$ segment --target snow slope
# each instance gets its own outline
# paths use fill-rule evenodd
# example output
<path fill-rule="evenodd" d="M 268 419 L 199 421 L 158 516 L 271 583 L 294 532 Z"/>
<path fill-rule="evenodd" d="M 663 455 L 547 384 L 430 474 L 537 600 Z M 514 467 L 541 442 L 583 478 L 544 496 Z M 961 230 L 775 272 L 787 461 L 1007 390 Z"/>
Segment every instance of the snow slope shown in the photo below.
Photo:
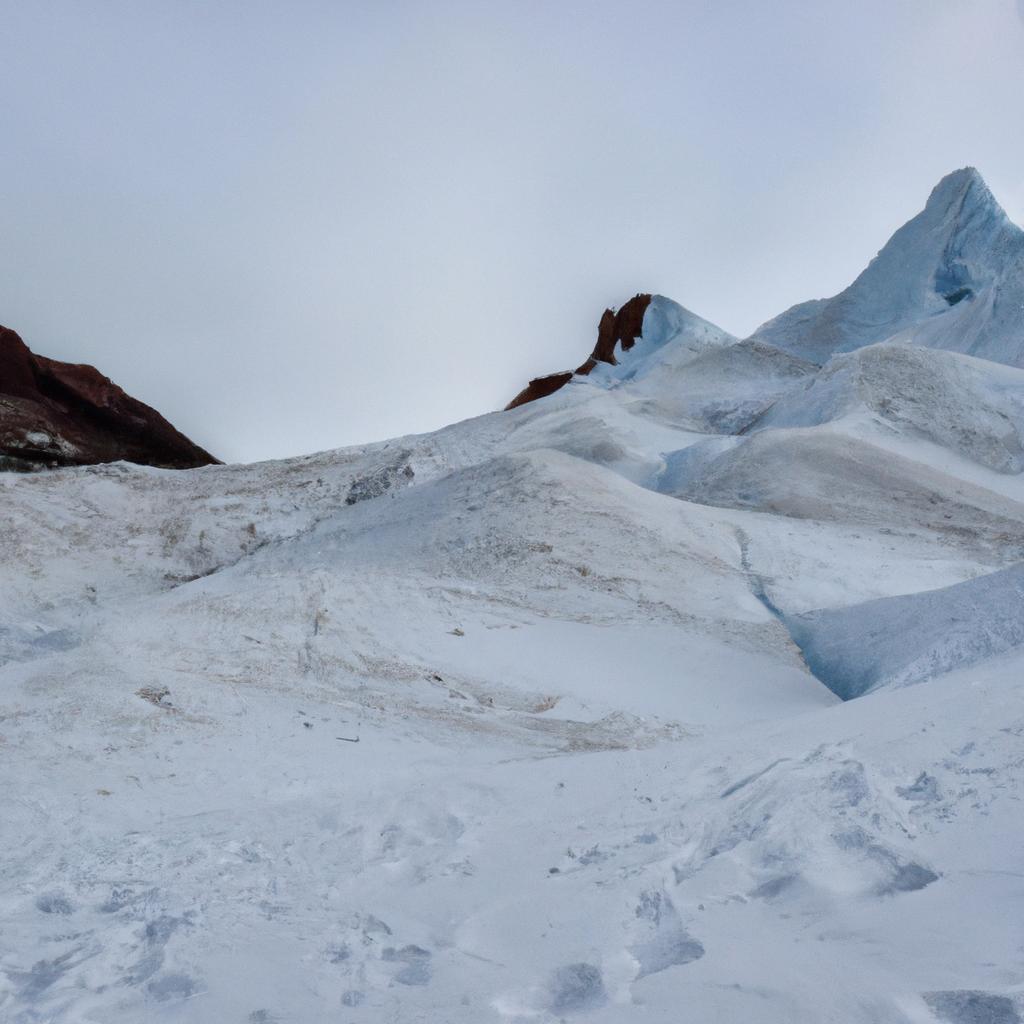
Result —
<path fill-rule="evenodd" d="M 660 296 L 647 309 L 642 338 L 619 362 L 538 401 L 422 435 L 279 462 L 172 472 L 120 464 L 0 478 L 0 1020 L 14 1024 L 441 1022 L 516 1024 L 711 1021 L 769 1024 L 1010 1024 L 1024 1020 L 1024 885 L 1019 850 L 1024 821 L 1022 378 L 1002 330 L 1015 230 L 994 218 L 979 178 L 959 171 L 934 193 L 924 220 L 897 236 L 901 283 L 877 270 L 794 344 L 735 339 Z M 983 308 L 986 295 L 999 298 L 972 356 L 940 325 Z M 974 296 L 936 306 L 934 268 L 963 265 Z"/>
<path fill-rule="evenodd" d="M 1024 469 L 1024 371 L 949 352 L 932 352 L 909 344 L 886 342 L 831 359 L 804 392 L 788 394 L 769 408 L 753 429 L 814 426 L 865 411 L 902 432 L 923 437 L 1001 473 L 1018 474 Z"/>

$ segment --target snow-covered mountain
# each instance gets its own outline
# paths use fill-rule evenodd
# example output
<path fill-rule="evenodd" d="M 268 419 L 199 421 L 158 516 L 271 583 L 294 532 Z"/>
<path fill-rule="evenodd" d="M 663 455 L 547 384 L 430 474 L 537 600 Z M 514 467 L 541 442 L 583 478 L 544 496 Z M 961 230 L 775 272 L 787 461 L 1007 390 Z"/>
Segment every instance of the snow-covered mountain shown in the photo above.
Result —
<path fill-rule="evenodd" d="M 606 1022 L 1016 1022 L 1024 1015 L 1020 839 L 1024 831 L 1024 478 L 1020 237 L 974 171 L 954 173 L 845 294 L 786 314 L 741 341 L 663 297 L 638 297 L 629 315 L 607 317 L 592 364 L 540 398 L 430 434 L 273 463 L 168 471 L 122 463 L 0 477 L 0 753 L 7 783 L 0 797 L 0 1019 L 16 1022 Z"/>
<path fill-rule="evenodd" d="M 1024 332 L 1021 319 L 1024 308 L 1024 232 L 1007 217 L 975 168 L 965 168 L 948 175 L 934 188 L 923 211 L 901 228 L 849 288 L 832 298 L 799 304 L 759 328 L 752 337 L 822 365 L 831 356 L 895 337 L 903 337 L 929 347 L 954 351 L 1024 368 Z"/>

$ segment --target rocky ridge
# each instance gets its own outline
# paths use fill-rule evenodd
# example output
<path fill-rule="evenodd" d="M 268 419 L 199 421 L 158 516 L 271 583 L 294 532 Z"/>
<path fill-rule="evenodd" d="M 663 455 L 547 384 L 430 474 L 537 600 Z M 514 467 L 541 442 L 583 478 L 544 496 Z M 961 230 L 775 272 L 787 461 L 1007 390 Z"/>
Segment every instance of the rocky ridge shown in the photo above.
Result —
<path fill-rule="evenodd" d="M 214 464 L 220 461 L 180 433 L 156 410 L 134 398 L 92 366 L 58 361 L 33 353 L 15 331 L 0 326 L 0 468 L 29 470 L 65 466 L 89 465 L 121 460 L 155 467 L 181 469 Z"/>
<path fill-rule="evenodd" d="M 564 371 L 535 378 L 505 407 L 507 411 L 554 393 L 570 381 L 574 375 L 587 376 L 600 363 L 617 366 L 616 351 L 625 352 L 632 349 L 636 341 L 642 334 L 644 316 L 652 298 L 651 294 L 639 293 L 629 300 L 617 311 L 609 308 L 604 311 L 599 323 L 597 342 L 590 356 L 574 371 Z"/>

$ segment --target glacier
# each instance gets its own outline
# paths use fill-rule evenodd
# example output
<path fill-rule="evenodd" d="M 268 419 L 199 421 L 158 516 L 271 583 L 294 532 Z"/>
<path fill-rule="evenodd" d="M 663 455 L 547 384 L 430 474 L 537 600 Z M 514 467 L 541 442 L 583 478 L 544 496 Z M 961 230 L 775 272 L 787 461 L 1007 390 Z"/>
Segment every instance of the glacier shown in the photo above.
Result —
<path fill-rule="evenodd" d="M 650 300 L 636 345 L 545 398 L 428 433 L 274 462 L 173 471 L 122 463 L 0 476 L 0 847 L 0 1019 L 17 1024 L 436 1022 L 756 1021 L 760 1024 L 1003 1024 L 1024 1019 L 1021 837 L 1024 833 L 1024 242 L 974 169 L 950 174 L 847 291 L 788 311 L 741 340 L 660 295 Z"/>

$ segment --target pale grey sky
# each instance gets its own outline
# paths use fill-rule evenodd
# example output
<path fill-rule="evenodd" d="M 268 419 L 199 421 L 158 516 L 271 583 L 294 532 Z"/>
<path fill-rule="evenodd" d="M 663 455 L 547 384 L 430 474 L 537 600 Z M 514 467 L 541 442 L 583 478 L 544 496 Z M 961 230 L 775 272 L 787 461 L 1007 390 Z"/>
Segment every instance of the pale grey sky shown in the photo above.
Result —
<path fill-rule="evenodd" d="M 235 2 L 231 0 L 0 0 L 5 55 L 0 63 L 0 319 L 43 355 L 92 363 L 227 461 L 271 458 L 429 429 L 503 405 L 530 376 L 576 365 L 590 348 L 601 310 L 641 290 L 661 292 L 741 336 L 794 302 L 834 293 L 847 284 L 899 225 L 921 208 L 933 183 L 956 166 L 976 165 L 1014 220 L 1024 222 L 1024 0 L 713 0 L 667 3 Z"/>

